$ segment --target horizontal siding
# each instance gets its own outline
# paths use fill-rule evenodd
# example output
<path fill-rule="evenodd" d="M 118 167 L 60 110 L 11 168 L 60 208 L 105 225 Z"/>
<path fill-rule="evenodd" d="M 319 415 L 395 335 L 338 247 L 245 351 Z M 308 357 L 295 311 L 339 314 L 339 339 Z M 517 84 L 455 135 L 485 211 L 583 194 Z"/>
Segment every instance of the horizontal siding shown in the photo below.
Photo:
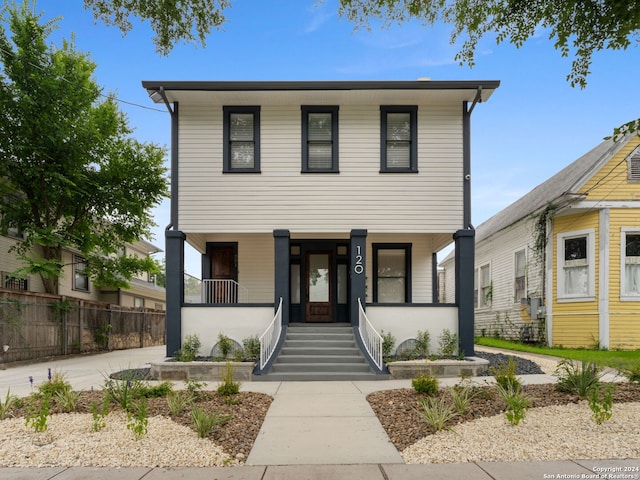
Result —
<path fill-rule="evenodd" d="M 553 275 L 553 327 L 552 332 L 554 345 L 562 345 L 568 347 L 591 347 L 598 343 L 599 335 L 599 306 L 598 302 L 599 284 L 599 267 L 598 263 L 599 253 L 599 210 L 595 210 L 554 218 L 553 259 L 554 264 Z M 559 234 L 588 229 L 594 229 L 595 251 L 595 299 L 591 301 L 573 302 L 564 300 L 557 301 L 559 260 L 557 256 L 557 238 Z"/>
<path fill-rule="evenodd" d="M 588 192 L 588 201 L 605 200 L 609 201 L 622 200 L 636 200 L 640 199 L 640 182 L 628 182 L 628 166 L 626 158 L 640 143 L 640 137 L 637 136 L 632 139 L 597 172 L 589 180 L 580 190 L 580 193 Z"/>
<path fill-rule="evenodd" d="M 612 313 L 610 316 L 610 338 L 609 349 L 640 349 L 640 329 L 639 312 L 637 308 L 628 308 L 628 313 Z"/>
<path fill-rule="evenodd" d="M 264 232 L 279 228 L 288 228 L 293 232 L 326 232 L 357 227 L 366 228 L 373 232 L 454 232 L 462 226 L 462 120 L 460 106 L 421 106 L 419 110 L 418 174 L 380 174 L 379 106 L 342 106 L 339 113 L 339 174 L 301 174 L 301 156 L 300 107 L 295 105 L 286 106 L 263 106 L 261 113 L 261 174 L 222 174 L 222 109 L 190 107 L 180 110 L 179 223 L 181 230 L 195 233 L 218 232 Z"/>
<path fill-rule="evenodd" d="M 8 251 L 17 244 L 18 240 L 10 237 L 0 236 L 0 272 L 11 273 L 26 265 L 17 258 L 15 252 Z M 45 291 L 43 283 L 38 275 L 30 275 L 28 278 L 28 290 L 32 292 L 44 293 Z"/>

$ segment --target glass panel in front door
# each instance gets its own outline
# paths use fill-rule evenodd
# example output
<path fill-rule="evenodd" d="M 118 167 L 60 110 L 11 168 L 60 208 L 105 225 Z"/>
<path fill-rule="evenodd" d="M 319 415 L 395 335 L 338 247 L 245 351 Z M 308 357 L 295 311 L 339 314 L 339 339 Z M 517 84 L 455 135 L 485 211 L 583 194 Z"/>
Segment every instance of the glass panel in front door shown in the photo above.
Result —
<path fill-rule="evenodd" d="M 330 295 L 329 286 L 329 254 L 309 254 L 309 302 L 329 302 Z"/>

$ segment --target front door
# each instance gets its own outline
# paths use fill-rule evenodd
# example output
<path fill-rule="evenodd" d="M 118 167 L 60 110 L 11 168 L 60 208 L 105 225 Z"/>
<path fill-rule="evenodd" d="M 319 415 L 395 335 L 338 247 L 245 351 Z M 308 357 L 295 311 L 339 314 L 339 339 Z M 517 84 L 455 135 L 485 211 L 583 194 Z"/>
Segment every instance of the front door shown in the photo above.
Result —
<path fill-rule="evenodd" d="M 332 316 L 333 311 L 332 298 L 333 284 L 332 259 L 332 255 L 331 251 L 308 251 L 306 257 L 307 286 L 306 293 L 306 322 L 329 322 L 333 321 Z"/>
<path fill-rule="evenodd" d="M 211 279 L 214 280 L 210 294 L 209 302 L 214 303 L 237 303 L 236 271 L 235 250 L 234 246 L 228 245 L 212 247 L 210 251 L 211 265 Z"/>

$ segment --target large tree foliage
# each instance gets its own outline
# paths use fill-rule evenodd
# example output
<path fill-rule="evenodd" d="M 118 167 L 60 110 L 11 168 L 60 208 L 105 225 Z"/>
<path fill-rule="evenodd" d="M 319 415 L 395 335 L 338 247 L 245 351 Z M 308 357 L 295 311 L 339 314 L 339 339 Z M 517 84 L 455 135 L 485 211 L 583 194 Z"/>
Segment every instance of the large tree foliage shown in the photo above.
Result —
<path fill-rule="evenodd" d="M 206 43 L 206 37 L 211 31 L 212 27 L 219 28 L 226 20 L 223 11 L 231 6 L 229 0 L 84 0 L 85 9 L 93 9 L 94 17 L 101 20 L 108 25 L 115 25 L 125 34 L 131 30 L 132 26 L 130 17 L 136 17 L 142 21 L 148 21 L 156 35 L 154 41 L 157 52 L 167 56 L 177 42 L 182 41 L 189 43 L 200 43 L 203 47 Z"/>
<path fill-rule="evenodd" d="M 113 97 L 104 95 L 92 76 L 96 66 L 87 55 L 76 51 L 73 44 L 65 41 L 60 49 L 46 43 L 55 22 L 41 23 L 41 16 L 30 12 L 26 5 L 9 9 L 9 33 L 4 25 L 0 26 L 0 201 L 0 231 L 11 229 L 22 232 L 25 241 L 18 243 L 17 251 L 26 265 L 21 273 L 40 274 L 48 292 L 57 293 L 57 281 L 63 271 L 63 250 L 77 251 L 88 260 L 88 274 L 96 283 L 115 287 L 124 286 L 135 273 L 153 268 L 155 262 L 122 255 L 124 245 L 150 234 L 150 228 L 154 225 L 150 210 L 167 194 L 166 170 L 163 164 L 166 150 L 153 144 L 142 143 L 131 137 L 132 131 Z"/>
<path fill-rule="evenodd" d="M 451 41 L 464 40 L 455 59 L 474 66 L 474 54 L 480 39 L 487 34 L 494 35 L 498 43 L 506 41 L 519 47 L 543 28 L 563 56 L 572 58 L 572 67 L 567 79 L 572 86 L 585 87 L 594 53 L 603 49 L 624 50 L 638 41 L 640 26 L 640 0 L 340 0 L 340 13 L 359 26 L 369 26 L 371 19 L 380 19 L 386 26 L 418 19 L 426 25 L 442 22 L 452 26 Z M 637 129 L 640 120 L 621 126 L 617 133 Z"/>

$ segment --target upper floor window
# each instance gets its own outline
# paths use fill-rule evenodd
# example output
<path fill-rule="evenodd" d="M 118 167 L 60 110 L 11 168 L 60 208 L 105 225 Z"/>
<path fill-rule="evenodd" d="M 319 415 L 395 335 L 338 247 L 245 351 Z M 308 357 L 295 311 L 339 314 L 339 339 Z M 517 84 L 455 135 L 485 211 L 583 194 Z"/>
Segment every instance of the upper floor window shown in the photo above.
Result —
<path fill-rule="evenodd" d="M 628 181 L 633 181 L 637 182 L 640 181 L 640 147 L 638 147 L 627 157 L 628 167 Z"/>
<path fill-rule="evenodd" d="M 381 172 L 417 172 L 417 106 L 381 106 Z"/>
<path fill-rule="evenodd" d="M 527 297 L 526 286 L 526 254 L 524 249 L 519 251 L 515 252 L 514 265 L 514 303 L 521 303 L 522 299 Z"/>
<path fill-rule="evenodd" d="M 593 229 L 584 231 L 572 232 L 558 235 L 558 280 L 557 290 L 559 299 L 584 300 L 591 300 L 595 294 L 595 233 Z"/>
<path fill-rule="evenodd" d="M 373 301 L 380 303 L 406 303 L 411 301 L 411 281 L 410 269 L 411 261 L 411 244 L 373 244 L 373 258 L 374 284 Z"/>
<path fill-rule="evenodd" d="M 28 291 L 28 278 L 18 277 L 6 272 L 2 272 L 3 284 L 3 288 L 14 290 Z"/>
<path fill-rule="evenodd" d="M 223 139 L 224 146 L 223 159 L 223 172 L 260 172 L 260 106 L 240 106 L 238 107 L 224 107 L 224 116 Z"/>
<path fill-rule="evenodd" d="M 321 172 L 338 173 L 338 106 L 302 106 L 302 172 Z"/>
<path fill-rule="evenodd" d="M 83 291 L 89 291 L 89 280 L 87 270 L 87 261 L 84 257 L 77 255 L 73 255 L 73 270 L 74 274 L 73 281 L 73 289 Z"/>
<path fill-rule="evenodd" d="M 636 301 L 640 300 L 640 228 L 622 228 L 621 235 L 621 299 L 632 300 Z"/>

